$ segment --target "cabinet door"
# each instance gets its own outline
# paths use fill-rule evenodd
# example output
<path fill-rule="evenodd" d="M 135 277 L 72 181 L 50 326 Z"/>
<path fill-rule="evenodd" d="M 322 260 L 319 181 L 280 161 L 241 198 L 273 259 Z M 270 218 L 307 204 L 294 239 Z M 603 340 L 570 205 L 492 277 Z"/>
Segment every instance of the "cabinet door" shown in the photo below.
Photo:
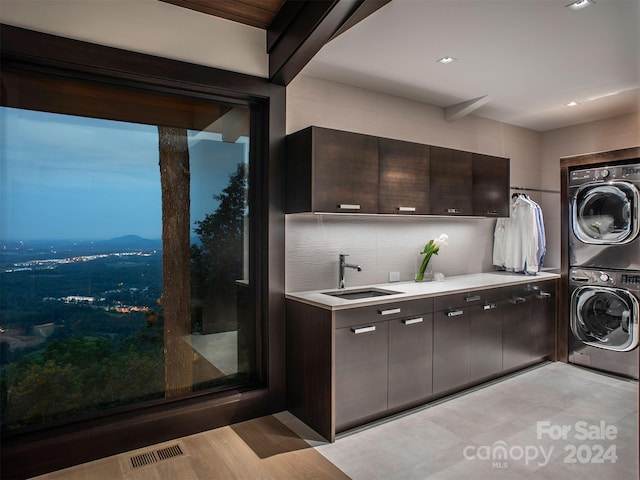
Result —
<path fill-rule="evenodd" d="M 313 211 L 325 212 L 378 213 L 378 137 L 313 127 L 313 170 L 312 205 Z"/>
<path fill-rule="evenodd" d="M 498 302 L 489 302 L 483 305 L 471 307 L 470 318 L 470 381 L 478 380 L 499 373 L 502 369 L 502 304 Z"/>
<path fill-rule="evenodd" d="M 556 295 L 555 282 L 544 282 L 534 287 L 534 292 L 532 296 L 532 314 L 531 333 L 532 337 L 531 352 L 533 360 L 555 354 L 555 329 L 556 307 Z"/>
<path fill-rule="evenodd" d="M 531 295 L 515 295 L 504 303 L 503 314 L 503 371 L 524 365 L 530 362 L 531 358 L 531 330 L 530 326 L 532 311 L 532 307 Z"/>
<path fill-rule="evenodd" d="M 445 148 L 432 146 L 430 150 L 430 177 L 431 181 L 430 194 L 430 210 L 432 214 L 443 215 L 473 215 L 472 198 L 473 177 L 472 172 L 472 153 Z"/>
<path fill-rule="evenodd" d="M 470 342 L 470 324 L 467 312 L 464 308 L 446 311 L 434 312 L 434 339 L 433 362 L 433 394 L 456 388 L 469 382 Z"/>
<path fill-rule="evenodd" d="M 433 315 L 429 313 L 403 319 L 394 320 L 389 322 L 389 365 L 388 388 L 388 407 L 392 408 L 418 401 L 431 395 L 432 391 Z"/>
<path fill-rule="evenodd" d="M 363 325 L 336 329 L 335 342 L 335 423 L 337 431 L 355 425 L 357 421 L 386 410 L 387 406 L 388 348 L 388 322 L 384 321 Z"/>
<path fill-rule="evenodd" d="M 473 214 L 480 216 L 506 217 L 509 216 L 509 198 L 510 180 L 509 159 L 474 153 L 472 157 L 473 177 Z"/>
<path fill-rule="evenodd" d="M 379 213 L 414 214 L 429 214 L 429 192 L 430 188 L 429 147 L 425 145 L 395 140 L 379 138 L 379 170 L 378 209 Z"/>

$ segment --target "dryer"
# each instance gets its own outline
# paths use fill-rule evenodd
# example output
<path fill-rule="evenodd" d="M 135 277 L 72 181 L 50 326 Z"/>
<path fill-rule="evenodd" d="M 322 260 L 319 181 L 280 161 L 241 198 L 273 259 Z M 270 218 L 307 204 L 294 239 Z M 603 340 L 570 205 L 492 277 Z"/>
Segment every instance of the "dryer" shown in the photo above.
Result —
<path fill-rule="evenodd" d="M 569 175 L 570 214 L 569 243 L 569 262 L 571 266 L 632 270 L 640 270 L 640 159 L 631 163 L 572 170 Z"/>
<path fill-rule="evenodd" d="M 638 329 L 640 314 L 640 271 L 619 271 L 579 268 L 572 268 L 569 275 L 570 307 L 569 362 L 607 372 L 638 379 L 639 375 L 640 337 Z"/>

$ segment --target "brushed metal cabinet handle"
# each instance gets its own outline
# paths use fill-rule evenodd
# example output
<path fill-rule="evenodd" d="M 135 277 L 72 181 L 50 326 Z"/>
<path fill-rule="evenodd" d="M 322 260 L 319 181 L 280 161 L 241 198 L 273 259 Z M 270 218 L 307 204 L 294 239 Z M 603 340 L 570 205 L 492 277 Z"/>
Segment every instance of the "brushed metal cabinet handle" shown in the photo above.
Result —
<path fill-rule="evenodd" d="M 463 315 L 465 311 L 461 310 L 455 310 L 447 312 L 447 316 L 449 317 L 453 317 Z"/>
<path fill-rule="evenodd" d="M 474 296 L 469 296 L 465 298 L 465 301 L 468 302 L 472 302 L 481 300 L 481 296 L 479 295 L 472 295 Z"/>
<path fill-rule="evenodd" d="M 499 212 L 496 210 L 488 210 L 490 211 L 486 211 L 486 215 L 497 215 Z"/>
<path fill-rule="evenodd" d="M 351 328 L 351 330 L 355 335 L 360 334 L 372 332 L 376 330 L 376 326 L 372 324 L 372 326 L 363 327 L 355 328 L 356 327 Z"/>
<path fill-rule="evenodd" d="M 497 304 L 493 303 L 495 304 L 487 304 L 483 306 L 483 310 L 488 310 L 495 309 L 497 308 Z"/>
<path fill-rule="evenodd" d="M 358 210 L 362 207 L 358 204 L 339 204 L 338 203 L 337 208 L 342 209 L 354 210 Z"/>
<path fill-rule="evenodd" d="M 515 297 L 510 300 L 512 304 L 521 304 L 526 302 L 526 299 L 523 297 Z"/>
<path fill-rule="evenodd" d="M 548 299 L 552 297 L 552 294 L 549 292 L 540 292 L 537 296 L 536 294 L 536 298 L 541 299 Z"/>
<path fill-rule="evenodd" d="M 387 315 L 396 314 L 401 312 L 401 308 L 391 308 L 393 309 L 382 310 L 378 310 L 378 313 L 381 315 Z"/>
<path fill-rule="evenodd" d="M 457 208 L 447 208 L 446 211 L 448 213 L 461 213 L 461 209 Z"/>
<path fill-rule="evenodd" d="M 416 210 L 416 208 L 414 207 L 409 207 L 399 206 L 398 209 L 398 211 L 403 212 L 415 212 Z"/>
<path fill-rule="evenodd" d="M 418 318 L 408 319 L 403 320 L 402 322 L 406 325 L 409 325 L 421 323 L 425 320 L 421 317 Z"/>

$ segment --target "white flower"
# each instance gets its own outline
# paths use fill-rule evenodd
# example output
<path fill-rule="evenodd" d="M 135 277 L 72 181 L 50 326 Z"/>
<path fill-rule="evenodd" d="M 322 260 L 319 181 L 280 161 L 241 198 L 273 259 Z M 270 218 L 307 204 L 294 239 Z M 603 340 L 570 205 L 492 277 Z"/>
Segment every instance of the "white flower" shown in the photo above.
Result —
<path fill-rule="evenodd" d="M 433 239 L 428 242 L 425 246 L 421 254 L 425 254 L 422 261 L 418 272 L 416 275 L 416 280 L 422 281 L 424 277 L 424 272 L 433 254 L 438 255 L 439 249 L 441 245 L 447 245 L 448 235 L 442 233 L 437 239 Z"/>
<path fill-rule="evenodd" d="M 434 239 L 434 244 L 438 247 L 442 246 L 443 245 L 448 245 L 448 241 L 447 243 L 448 238 L 449 238 L 447 234 L 443 233 L 436 239 Z"/>

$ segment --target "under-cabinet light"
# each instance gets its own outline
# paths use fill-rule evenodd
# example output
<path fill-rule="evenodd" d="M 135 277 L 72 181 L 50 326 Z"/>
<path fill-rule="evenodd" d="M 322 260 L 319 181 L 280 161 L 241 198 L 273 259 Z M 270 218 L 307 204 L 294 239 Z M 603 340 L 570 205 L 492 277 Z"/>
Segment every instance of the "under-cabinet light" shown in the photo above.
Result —
<path fill-rule="evenodd" d="M 567 102 L 566 106 L 571 107 L 579 105 L 579 103 L 575 101 L 572 101 L 568 103 Z"/>

